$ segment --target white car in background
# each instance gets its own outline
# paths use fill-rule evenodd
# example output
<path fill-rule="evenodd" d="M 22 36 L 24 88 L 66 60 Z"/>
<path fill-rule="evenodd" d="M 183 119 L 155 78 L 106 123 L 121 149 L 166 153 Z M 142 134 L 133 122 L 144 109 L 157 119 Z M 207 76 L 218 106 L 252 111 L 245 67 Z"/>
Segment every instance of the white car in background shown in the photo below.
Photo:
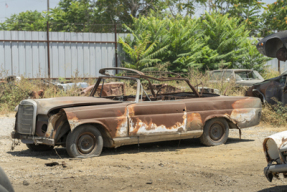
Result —
<path fill-rule="evenodd" d="M 209 83 L 218 83 L 223 81 L 224 82 L 235 81 L 235 83 L 239 86 L 244 86 L 249 87 L 256 83 L 260 83 L 260 82 L 264 81 L 264 79 L 257 71 L 250 69 L 224 69 L 220 70 L 217 70 L 209 71 L 210 79 Z"/>

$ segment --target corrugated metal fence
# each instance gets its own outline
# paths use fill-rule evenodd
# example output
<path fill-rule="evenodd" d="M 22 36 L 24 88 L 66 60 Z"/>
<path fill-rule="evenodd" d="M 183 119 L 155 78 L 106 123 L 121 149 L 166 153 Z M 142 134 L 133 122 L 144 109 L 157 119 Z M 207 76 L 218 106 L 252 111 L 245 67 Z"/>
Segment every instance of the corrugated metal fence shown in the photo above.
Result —
<path fill-rule="evenodd" d="M 273 59 L 267 62 L 266 64 L 268 67 L 269 65 L 271 69 L 278 71 L 278 60 L 277 58 L 273 58 Z M 286 62 L 280 61 L 280 69 L 281 73 L 287 70 L 287 60 Z"/>
<path fill-rule="evenodd" d="M 79 77 L 95 77 L 99 75 L 99 69 L 105 67 L 111 67 L 116 65 L 120 66 L 121 60 L 119 56 L 117 63 L 116 61 L 115 47 L 117 44 L 118 52 L 121 52 L 121 48 L 119 44 L 116 43 L 119 37 L 126 37 L 128 34 L 102 33 L 90 33 L 56 32 L 49 32 L 50 65 L 50 78 L 57 78 L 61 77 L 66 78 L 71 78 L 76 75 Z M 27 78 L 48 78 L 48 64 L 47 41 L 47 32 L 16 31 L 0 31 L 0 79 L 9 75 L 21 76 L 22 75 Z"/>

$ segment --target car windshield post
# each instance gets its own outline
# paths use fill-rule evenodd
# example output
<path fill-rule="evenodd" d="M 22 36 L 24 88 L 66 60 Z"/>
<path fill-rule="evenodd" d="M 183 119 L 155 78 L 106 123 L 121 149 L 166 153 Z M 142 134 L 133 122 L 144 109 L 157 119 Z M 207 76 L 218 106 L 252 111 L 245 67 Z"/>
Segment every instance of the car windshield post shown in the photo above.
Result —
<path fill-rule="evenodd" d="M 136 98 L 135 102 L 138 103 L 139 101 L 139 97 L 141 84 L 139 79 L 136 79 L 137 83 L 137 87 Z"/>
<path fill-rule="evenodd" d="M 102 94 L 102 93 L 105 80 L 104 78 L 103 81 L 100 93 L 100 98 Z"/>
<path fill-rule="evenodd" d="M 142 91 L 141 92 L 141 102 L 142 100 L 143 94 L 144 92 L 149 101 L 151 101 L 151 100 L 148 95 L 144 89 L 143 85 L 140 83 Z"/>

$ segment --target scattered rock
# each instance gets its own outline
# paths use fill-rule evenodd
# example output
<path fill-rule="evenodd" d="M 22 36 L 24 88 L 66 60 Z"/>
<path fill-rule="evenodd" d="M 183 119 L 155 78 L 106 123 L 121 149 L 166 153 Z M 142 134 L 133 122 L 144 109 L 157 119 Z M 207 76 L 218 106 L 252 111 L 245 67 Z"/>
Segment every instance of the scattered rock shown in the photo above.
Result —
<path fill-rule="evenodd" d="M 146 182 L 146 184 L 150 184 L 154 183 L 150 180 L 151 181 Z"/>
<path fill-rule="evenodd" d="M 25 180 L 23 181 L 23 185 L 28 186 L 29 184 L 29 182 Z"/>
<path fill-rule="evenodd" d="M 50 163 L 45 163 L 46 166 L 51 166 L 49 167 L 55 166 L 60 164 L 57 162 L 52 162 Z"/>

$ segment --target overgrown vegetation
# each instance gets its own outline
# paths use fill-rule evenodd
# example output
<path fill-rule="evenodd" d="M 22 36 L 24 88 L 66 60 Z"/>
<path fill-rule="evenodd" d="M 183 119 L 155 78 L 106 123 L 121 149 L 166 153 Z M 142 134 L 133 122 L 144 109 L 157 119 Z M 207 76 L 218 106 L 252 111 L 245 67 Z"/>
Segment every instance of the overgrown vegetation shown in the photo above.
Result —
<path fill-rule="evenodd" d="M 13 111 L 16 106 L 24 99 L 31 98 L 48 98 L 68 96 L 80 96 L 80 90 L 77 86 L 72 87 L 66 91 L 46 81 L 38 80 L 29 80 L 22 77 L 21 80 L 16 80 L 13 82 L 0 82 L 0 114 L 6 114 Z M 71 81 L 76 83 L 85 81 L 91 84 L 96 83 L 94 79 L 83 80 L 83 79 L 75 78 Z"/>
<path fill-rule="evenodd" d="M 125 66 L 142 70 L 147 68 L 154 67 L 156 64 L 169 62 L 168 71 L 179 72 L 188 72 L 188 68 L 194 68 L 201 71 L 210 70 L 221 68 L 241 68 L 254 69 L 262 72 L 265 64 L 270 59 L 262 55 L 257 51 L 255 45 L 257 40 L 249 38 L 249 32 L 246 27 L 245 23 L 240 22 L 240 19 L 231 17 L 227 14 L 225 15 L 215 12 L 210 14 L 206 12 L 201 18 L 177 17 L 167 17 L 161 18 L 154 12 L 150 16 L 146 17 L 133 18 L 133 27 L 123 25 L 132 35 L 124 39 L 119 39 L 128 57 Z M 136 66 L 131 65 L 132 62 Z"/>
<path fill-rule="evenodd" d="M 281 102 L 277 101 L 277 104 L 273 105 L 265 104 L 263 107 L 261 119 L 262 123 L 269 125 L 278 127 L 281 126 L 286 126 L 287 124 L 287 106 L 283 106 Z"/>
<path fill-rule="evenodd" d="M 65 92 L 66 91 L 61 90 L 55 86 L 44 82 L 39 80 L 34 80 L 32 81 L 22 78 L 21 81 L 17 81 L 13 83 L 0 83 L 0 115 L 7 114 L 13 111 L 16 106 L 18 105 L 21 100 L 31 97 L 33 93 L 43 90 L 44 92 L 43 98 L 48 98 L 66 96 L 78 96 L 80 92 L 78 88 L 73 88 Z M 189 69 L 188 76 L 192 85 L 199 89 L 202 87 L 208 87 L 213 88 L 219 90 L 221 94 L 232 96 L 244 96 L 246 88 L 236 88 L 235 83 L 231 81 L 231 82 L 222 81 L 219 83 L 214 84 L 209 82 L 209 76 L 197 70 Z M 287 126 L 287 106 L 285 107 L 279 102 L 276 103 L 278 104 L 271 106 L 267 104 L 263 106 L 261 121 L 264 124 L 275 126 Z M 271 70 L 267 70 L 263 73 L 264 77 L 269 77 L 271 78 L 277 76 L 277 72 Z M 72 82 L 83 82 L 83 79 L 73 78 L 75 79 L 69 80 Z M 95 83 L 95 79 L 84 80 L 91 85 Z M 131 85 L 125 89 L 132 89 L 134 85 Z M 59 81 L 67 81 L 66 79 L 60 78 Z"/>

